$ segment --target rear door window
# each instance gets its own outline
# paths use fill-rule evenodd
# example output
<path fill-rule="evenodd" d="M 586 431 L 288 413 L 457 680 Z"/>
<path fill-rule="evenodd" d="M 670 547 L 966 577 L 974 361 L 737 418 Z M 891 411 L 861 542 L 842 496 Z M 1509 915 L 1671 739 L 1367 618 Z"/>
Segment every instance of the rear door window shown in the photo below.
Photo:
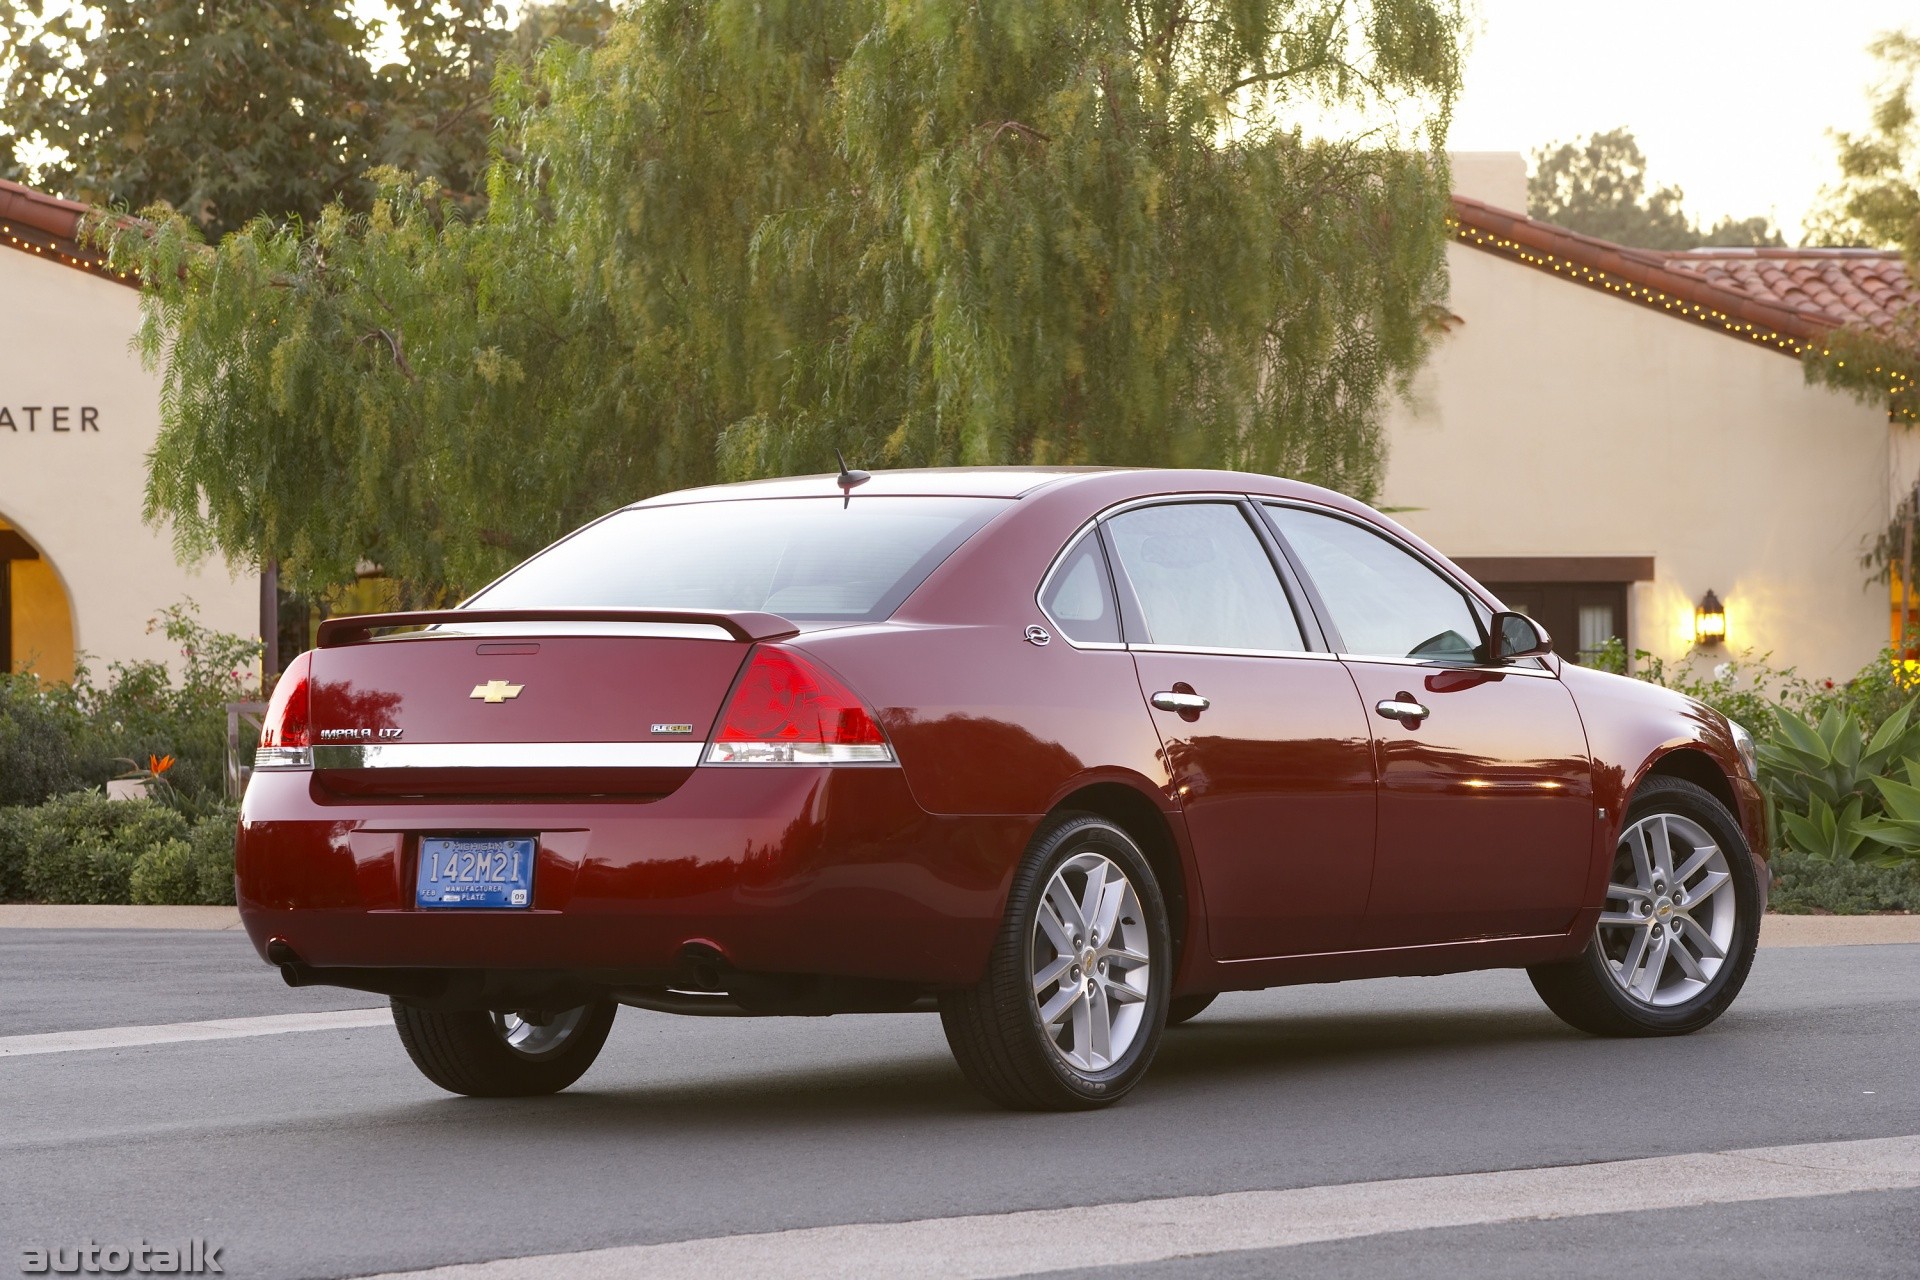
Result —
<path fill-rule="evenodd" d="M 1151 645 L 1189 648 L 1297 652 L 1307 649 L 1297 620 L 1266 549 L 1238 505 L 1229 502 L 1165 503 L 1125 511 L 1105 521 L 1116 557 L 1138 601 Z"/>
<path fill-rule="evenodd" d="M 948 555 L 1009 503 L 1004 498 L 856 496 L 849 502 L 831 498 L 737 500 L 625 509 L 583 529 L 518 567 L 468 602 L 471 606 L 502 609 L 562 607 L 665 608 L 770 612 L 798 621 L 878 621 L 890 615 Z"/>

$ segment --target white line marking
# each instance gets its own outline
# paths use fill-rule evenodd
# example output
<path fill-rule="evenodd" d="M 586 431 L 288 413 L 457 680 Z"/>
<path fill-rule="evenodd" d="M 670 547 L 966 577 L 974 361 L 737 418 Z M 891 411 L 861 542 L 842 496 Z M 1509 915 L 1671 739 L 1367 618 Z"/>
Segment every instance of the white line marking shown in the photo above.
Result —
<path fill-rule="evenodd" d="M 851 1224 L 491 1261 L 383 1275 L 380 1280 L 540 1280 L 561 1273 L 573 1280 L 713 1280 L 713 1276 L 829 1280 L 851 1275 L 885 1275 L 891 1280 L 1010 1277 L 1060 1270 L 1126 1265 L 1416 1230 L 1920 1187 L 1920 1135 L 1685 1155 L 1589 1164 L 1190 1197 L 891 1223 Z"/>
<path fill-rule="evenodd" d="M 377 1008 L 222 1019 L 172 1024 L 108 1028 L 0 1037 L 0 1058 L 55 1053 L 124 1048 L 170 1043 L 229 1039 L 311 1031 L 368 1028 L 392 1024 L 391 1011 L 385 1008 Z"/>

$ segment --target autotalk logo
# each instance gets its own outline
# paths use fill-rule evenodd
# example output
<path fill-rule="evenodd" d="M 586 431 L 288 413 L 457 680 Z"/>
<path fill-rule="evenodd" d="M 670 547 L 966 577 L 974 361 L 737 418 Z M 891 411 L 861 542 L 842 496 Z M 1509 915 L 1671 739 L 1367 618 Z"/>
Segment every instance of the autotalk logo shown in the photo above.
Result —
<path fill-rule="evenodd" d="M 219 1258 L 224 1246 L 210 1245 L 205 1239 L 194 1238 L 180 1243 L 156 1245 L 143 1240 L 132 1246 L 102 1246 L 89 1239 L 84 1245 L 61 1247 L 24 1247 L 21 1270 L 28 1274 L 101 1274 L 118 1275 L 189 1274 L 225 1274 Z"/>

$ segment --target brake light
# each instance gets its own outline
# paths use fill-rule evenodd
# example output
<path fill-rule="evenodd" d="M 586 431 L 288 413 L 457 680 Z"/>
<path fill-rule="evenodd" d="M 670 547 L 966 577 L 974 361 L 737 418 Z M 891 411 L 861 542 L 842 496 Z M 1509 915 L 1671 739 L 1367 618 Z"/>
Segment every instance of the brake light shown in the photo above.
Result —
<path fill-rule="evenodd" d="M 309 679 L 310 653 L 302 653 L 294 658 L 281 677 L 268 704 L 254 761 L 254 769 L 310 768 L 312 764 Z"/>
<path fill-rule="evenodd" d="M 765 644 L 756 649 L 728 704 L 706 758 L 706 763 L 805 764 L 853 762 L 892 762 L 895 757 L 877 722 L 859 698 L 830 672 L 792 651 Z"/>

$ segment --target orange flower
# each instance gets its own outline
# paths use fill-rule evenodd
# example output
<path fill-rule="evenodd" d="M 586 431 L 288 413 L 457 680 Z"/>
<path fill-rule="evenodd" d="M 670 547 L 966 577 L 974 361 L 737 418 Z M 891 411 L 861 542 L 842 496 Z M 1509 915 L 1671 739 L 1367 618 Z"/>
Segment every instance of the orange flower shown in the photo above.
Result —
<path fill-rule="evenodd" d="M 149 754 L 149 768 L 151 773 L 156 776 L 164 773 L 174 765 L 176 759 L 172 755 L 156 756 Z"/>

